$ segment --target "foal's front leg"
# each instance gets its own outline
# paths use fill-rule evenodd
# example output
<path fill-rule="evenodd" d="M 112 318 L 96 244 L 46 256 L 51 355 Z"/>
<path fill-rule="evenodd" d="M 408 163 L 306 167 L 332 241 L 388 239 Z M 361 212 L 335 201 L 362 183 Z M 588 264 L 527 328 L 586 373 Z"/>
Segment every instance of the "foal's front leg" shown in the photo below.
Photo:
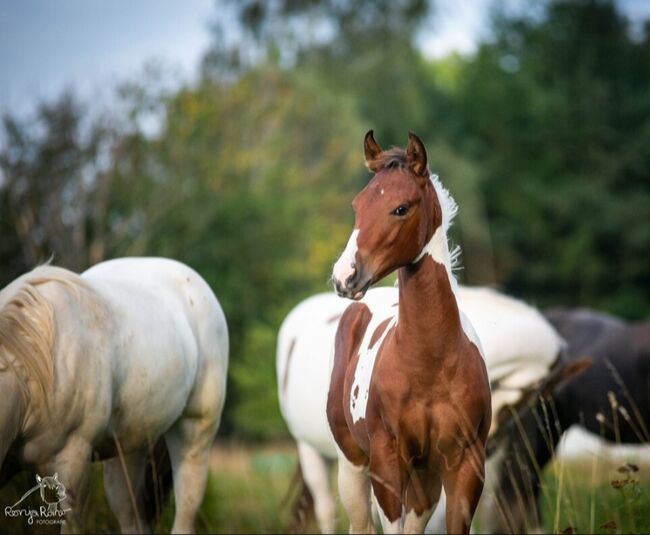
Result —
<path fill-rule="evenodd" d="M 402 514 L 402 502 L 403 478 L 401 462 L 392 438 L 385 430 L 372 432 L 369 471 L 372 487 L 378 506 L 382 527 L 384 533 L 402 533 L 404 528 Z"/>
<path fill-rule="evenodd" d="M 485 454 L 484 445 L 478 441 L 473 445 L 465 449 L 459 462 L 453 469 L 444 473 L 442 480 L 447 496 L 446 515 L 447 533 L 469 533 L 471 522 L 483 489 Z"/>

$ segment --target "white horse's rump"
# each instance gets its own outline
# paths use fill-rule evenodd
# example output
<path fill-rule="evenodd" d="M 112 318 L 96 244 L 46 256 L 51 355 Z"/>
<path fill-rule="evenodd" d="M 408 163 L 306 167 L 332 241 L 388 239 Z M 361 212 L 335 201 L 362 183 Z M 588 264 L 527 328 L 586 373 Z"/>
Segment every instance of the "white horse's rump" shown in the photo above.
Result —
<path fill-rule="evenodd" d="M 339 319 L 350 302 L 331 293 L 310 297 L 296 306 L 285 319 L 279 331 L 277 353 L 277 371 L 280 407 L 289 428 L 298 445 L 300 465 L 307 485 L 313 496 L 316 515 L 322 532 L 332 532 L 334 528 L 334 506 L 326 466 L 328 460 L 336 459 L 336 448 L 326 417 L 326 405 L 334 351 L 334 341 Z M 468 318 L 479 336 L 490 380 L 498 385 L 492 395 L 493 433 L 497 427 L 495 419 L 502 407 L 517 401 L 523 388 L 544 377 L 556 359 L 563 344 L 562 339 L 536 309 L 524 303 L 490 289 L 458 286 L 456 295 L 460 309 Z M 363 300 L 373 312 L 378 308 L 385 309 L 398 302 L 397 288 L 379 287 L 368 291 Z M 431 533 L 444 530 L 444 512 L 436 511 L 429 525 Z M 483 502 L 492 494 L 490 475 L 496 471 L 488 459 L 486 487 Z M 444 509 L 444 491 L 438 509 Z"/>
<path fill-rule="evenodd" d="M 228 356 L 228 337 L 225 319 L 219 303 L 205 281 L 190 268 L 172 260 L 152 258 L 127 258 L 100 263 L 80 276 L 59 268 L 43 266 L 21 277 L 0 292 L 0 365 L 9 364 L 0 375 L 0 387 L 7 402 L 0 409 L 0 463 L 8 456 L 6 464 L 31 466 L 46 474 L 57 472 L 69 495 L 70 511 L 65 528 L 80 531 L 84 503 L 88 495 L 89 462 L 94 458 L 105 459 L 105 483 L 108 500 L 124 532 L 147 530 L 140 511 L 133 510 L 133 498 L 141 507 L 146 453 L 160 436 L 165 438 L 172 463 L 176 509 L 173 531 L 190 532 L 205 489 L 209 449 L 218 427 L 225 397 Z M 9 335 L 2 327 L 13 324 L 18 330 Z M 30 346 L 39 350 L 27 355 Z M 30 396 L 20 395 L 26 388 Z"/>

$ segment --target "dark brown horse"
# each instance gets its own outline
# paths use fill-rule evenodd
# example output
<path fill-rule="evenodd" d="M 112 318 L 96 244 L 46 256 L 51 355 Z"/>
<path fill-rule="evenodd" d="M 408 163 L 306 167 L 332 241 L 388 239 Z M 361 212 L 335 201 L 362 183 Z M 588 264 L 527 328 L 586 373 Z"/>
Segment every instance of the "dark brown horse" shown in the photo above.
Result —
<path fill-rule="evenodd" d="M 560 365 L 570 365 L 585 357 L 591 360 L 591 366 L 544 397 L 529 411 L 522 414 L 518 423 L 495 439 L 503 457 L 499 477 L 498 494 L 506 512 L 490 529 L 496 532 L 522 533 L 541 524 L 538 506 L 541 472 L 554 455 L 561 436 L 571 426 L 578 425 L 610 442 L 627 444 L 650 443 L 650 322 L 628 323 L 616 317 L 588 309 L 556 309 L 545 312 L 546 317 L 567 343 L 566 350 L 561 354 Z"/>
<path fill-rule="evenodd" d="M 372 532 L 370 510 L 371 488 L 377 503 L 384 532 L 422 532 L 444 486 L 447 496 L 446 520 L 448 532 L 467 532 L 483 487 L 485 447 L 491 420 L 490 390 L 480 344 L 468 320 L 459 312 L 451 268 L 452 260 L 446 234 L 457 207 L 437 178 L 429 174 L 425 148 L 415 134 L 409 134 L 408 148 L 382 151 L 369 131 L 364 141 L 366 165 L 375 175 L 353 201 L 356 223 L 345 251 L 333 268 L 333 282 L 339 295 L 359 300 L 370 286 L 397 269 L 399 282 L 399 305 L 377 309 L 361 303 L 351 304 L 345 311 L 337 331 L 334 362 L 327 405 L 328 420 L 339 451 L 339 494 L 350 519 L 350 532 Z"/>

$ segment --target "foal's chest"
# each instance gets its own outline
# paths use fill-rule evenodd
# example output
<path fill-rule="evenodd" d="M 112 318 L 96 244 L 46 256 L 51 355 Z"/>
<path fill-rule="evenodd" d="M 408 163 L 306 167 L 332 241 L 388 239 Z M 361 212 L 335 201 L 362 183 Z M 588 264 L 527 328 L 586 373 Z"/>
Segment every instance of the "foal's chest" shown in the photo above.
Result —
<path fill-rule="evenodd" d="M 397 324 L 398 318 L 396 307 L 383 307 L 372 310 L 373 315 L 366 329 L 358 350 L 356 361 L 349 374 L 346 389 L 349 394 L 348 410 L 353 425 L 366 418 L 372 378 L 376 367 L 376 362 L 381 348 L 388 335 Z"/>

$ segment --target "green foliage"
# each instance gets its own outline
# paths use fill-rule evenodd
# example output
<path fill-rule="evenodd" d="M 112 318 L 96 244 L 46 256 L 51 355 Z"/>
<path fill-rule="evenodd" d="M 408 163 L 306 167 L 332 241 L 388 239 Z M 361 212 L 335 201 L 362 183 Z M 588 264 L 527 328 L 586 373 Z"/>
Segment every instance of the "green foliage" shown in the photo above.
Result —
<path fill-rule="evenodd" d="M 309 74 L 285 72 L 273 67 L 262 67 L 246 74 L 233 84 L 220 84 L 206 79 L 197 89 L 185 89 L 166 102 L 164 122 L 157 138 L 148 140 L 136 134 L 118 165 L 121 175 L 117 182 L 128 186 L 125 194 L 133 207 L 130 215 L 133 239 L 118 245 L 114 254 L 153 254 L 172 257 L 188 263 L 204 276 L 215 291 L 226 313 L 231 337 L 231 377 L 224 432 L 234 429 L 251 436 L 273 435 L 284 428 L 278 413 L 274 384 L 275 336 L 283 316 L 302 298 L 316 291 L 326 291 L 332 262 L 347 238 L 351 221 L 349 203 L 363 173 L 360 140 L 363 134 L 351 100 L 324 92 Z"/>
<path fill-rule="evenodd" d="M 128 255 L 167 255 L 192 265 L 212 286 L 227 314 L 231 343 L 230 382 L 222 432 L 256 439 L 285 432 L 276 402 L 275 337 L 284 315 L 305 296 L 327 289 L 331 267 L 349 234 L 353 217 L 349 202 L 369 177 L 362 164 L 362 135 L 372 127 L 381 146 L 404 145 L 408 129 L 417 132 L 427 145 L 431 171 L 438 173 L 461 207 L 451 237 L 463 247 L 461 280 L 471 284 L 497 284 L 510 293 L 544 305 L 592 305 L 633 319 L 650 314 L 650 224 L 650 36 L 630 37 L 629 24 L 608 0 L 543 1 L 533 15 L 496 13 L 492 37 L 481 45 L 475 56 L 425 61 L 416 47 L 416 37 L 429 20 L 431 6 L 423 0 L 312 0 L 305 2 L 248 0 L 228 3 L 215 19 L 214 44 L 204 57 L 200 82 L 170 91 L 157 76 L 141 78 L 120 91 L 127 100 L 127 110 L 108 121 L 92 114 L 71 95 L 43 105 L 25 121 L 5 112 L 0 153 L 0 285 L 53 254 L 55 262 L 78 270 L 104 258 Z M 141 126 L 153 117 L 158 126 L 154 133 Z"/>
<path fill-rule="evenodd" d="M 497 277 L 513 294 L 533 297 L 543 304 L 591 305 L 634 319 L 650 313 L 650 264 L 646 261 L 650 236 L 650 182 L 648 178 L 650 159 L 650 39 L 647 34 L 642 42 L 632 40 L 627 22 L 610 1 L 578 1 L 570 2 L 549 2 L 541 18 L 497 18 L 494 42 L 483 44 L 474 59 L 467 61 L 458 82 L 457 105 L 466 122 L 460 147 L 479 162 L 497 261 Z"/>
<path fill-rule="evenodd" d="M 0 270 L 0 284 L 3 286 L 22 272 L 25 265 L 32 267 L 53 256 L 59 265 L 78 270 L 101 259 L 105 249 L 105 217 L 110 175 L 107 171 L 107 151 L 114 138 L 114 127 L 106 118 L 91 115 L 71 93 L 63 93 L 59 99 L 51 103 L 42 103 L 30 118 L 20 119 L 7 112 L 2 115 L 2 135 L 4 142 L 0 148 L 0 228 L 3 242 L 0 246 L 4 269 Z"/>

